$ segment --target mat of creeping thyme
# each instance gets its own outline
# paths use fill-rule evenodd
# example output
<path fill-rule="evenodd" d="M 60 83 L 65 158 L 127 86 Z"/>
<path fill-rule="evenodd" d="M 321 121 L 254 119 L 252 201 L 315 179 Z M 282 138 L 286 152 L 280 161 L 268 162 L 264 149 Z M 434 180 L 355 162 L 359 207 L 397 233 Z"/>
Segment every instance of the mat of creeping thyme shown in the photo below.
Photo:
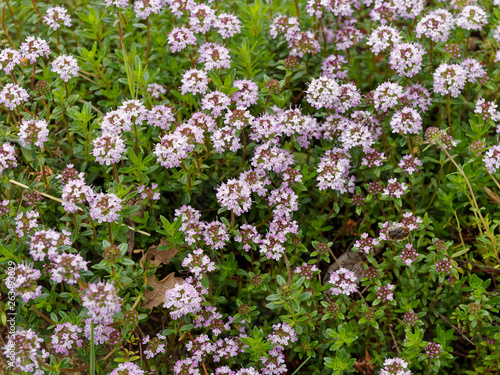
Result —
<path fill-rule="evenodd" d="M 500 374 L 500 209 L 500 113 L 497 102 L 500 91 L 500 0 L 286 0 L 77 0 L 54 2 L 6 0 L 1 3 L 0 90 L 0 306 L 1 356 L 9 374 L 201 375 L 360 374 L 367 375 Z"/>

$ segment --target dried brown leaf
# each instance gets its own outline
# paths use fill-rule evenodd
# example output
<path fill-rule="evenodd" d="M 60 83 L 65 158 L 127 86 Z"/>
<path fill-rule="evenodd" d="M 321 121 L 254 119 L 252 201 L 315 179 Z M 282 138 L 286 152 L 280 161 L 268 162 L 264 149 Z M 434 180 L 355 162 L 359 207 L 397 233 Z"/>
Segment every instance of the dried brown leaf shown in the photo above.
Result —
<path fill-rule="evenodd" d="M 140 262 L 141 268 L 145 258 L 149 259 L 156 267 L 162 264 L 168 264 L 173 257 L 178 254 L 178 249 L 173 248 L 166 250 L 157 250 L 161 246 L 170 245 L 164 236 L 158 245 L 154 245 L 149 248 L 146 253 L 142 258 Z"/>
<path fill-rule="evenodd" d="M 356 372 L 359 372 L 365 375 L 369 375 L 372 374 L 375 368 L 375 365 L 371 363 L 371 357 L 368 352 L 368 348 L 365 348 L 365 358 L 361 361 L 357 360 L 354 365 Z"/>
<path fill-rule="evenodd" d="M 165 302 L 165 294 L 167 290 L 174 288 L 176 284 L 184 282 L 182 278 L 174 276 L 175 272 L 173 272 L 160 281 L 157 281 L 155 275 L 150 276 L 147 280 L 149 284 L 153 289 L 152 291 L 146 291 L 144 295 L 145 301 L 142 306 L 142 308 L 151 309 Z"/>

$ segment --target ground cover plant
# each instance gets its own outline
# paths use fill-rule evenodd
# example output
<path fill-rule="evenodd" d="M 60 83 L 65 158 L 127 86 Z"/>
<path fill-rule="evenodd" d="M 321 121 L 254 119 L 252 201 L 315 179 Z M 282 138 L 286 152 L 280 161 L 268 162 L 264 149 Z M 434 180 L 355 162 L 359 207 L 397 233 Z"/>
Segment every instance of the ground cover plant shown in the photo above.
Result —
<path fill-rule="evenodd" d="M 193 374 L 197 375 L 344 374 L 500 374 L 500 247 L 499 121 L 500 1 L 372 0 L 212 1 L 178 0 L 79 0 L 50 2 L 5 0 L 0 5 L 2 24 L 0 59 L 0 231 L 2 374 Z"/>

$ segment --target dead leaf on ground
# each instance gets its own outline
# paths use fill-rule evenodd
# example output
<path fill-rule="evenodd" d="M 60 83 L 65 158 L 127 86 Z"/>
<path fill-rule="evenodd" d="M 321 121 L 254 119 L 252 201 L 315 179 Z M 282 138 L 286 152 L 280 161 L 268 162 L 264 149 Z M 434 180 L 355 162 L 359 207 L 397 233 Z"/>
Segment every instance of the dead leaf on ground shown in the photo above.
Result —
<path fill-rule="evenodd" d="M 365 358 L 361 361 L 357 360 L 354 365 L 356 372 L 360 372 L 364 375 L 368 375 L 373 373 L 375 366 L 374 364 L 370 363 L 371 361 L 371 357 L 368 352 L 368 348 L 365 348 Z"/>
<path fill-rule="evenodd" d="M 173 248 L 166 250 L 157 250 L 161 246 L 170 245 L 164 236 L 158 245 L 154 245 L 150 247 L 140 261 L 140 266 L 142 267 L 144 259 L 149 259 L 156 267 L 162 264 L 168 264 L 173 257 L 178 254 L 178 249 Z"/>
<path fill-rule="evenodd" d="M 183 282 L 182 278 L 174 276 L 175 272 L 173 272 L 160 281 L 157 281 L 155 275 L 150 276 L 147 280 L 149 284 L 153 289 L 152 291 L 146 291 L 144 295 L 145 300 L 141 308 L 151 309 L 165 302 L 165 294 L 167 290 L 174 288 L 176 284 L 179 284 Z"/>
<path fill-rule="evenodd" d="M 488 187 L 484 186 L 483 187 L 483 188 L 488 196 L 494 203 L 499 204 L 500 204 L 500 196 L 490 189 Z"/>

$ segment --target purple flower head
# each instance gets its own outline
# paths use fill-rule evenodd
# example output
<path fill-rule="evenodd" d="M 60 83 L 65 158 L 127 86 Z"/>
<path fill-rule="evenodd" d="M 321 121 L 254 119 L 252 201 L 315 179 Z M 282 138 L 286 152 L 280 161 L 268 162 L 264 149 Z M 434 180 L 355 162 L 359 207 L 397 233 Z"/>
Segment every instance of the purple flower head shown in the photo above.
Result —
<path fill-rule="evenodd" d="M 5 170 L 10 169 L 17 167 L 17 161 L 16 157 L 15 148 L 9 143 L 3 143 L 0 147 L 0 175 L 1 173 L 2 175 Z"/>
<path fill-rule="evenodd" d="M 261 254 L 265 255 L 269 259 L 273 259 L 277 261 L 280 260 L 285 251 L 286 234 L 274 231 L 269 231 L 262 240 L 260 246 L 259 250 Z"/>
<path fill-rule="evenodd" d="M 399 99 L 403 96 L 403 87 L 396 83 L 390 82 L 384 82 L 378 86 L 374 93 L 374 105 L 375 109 L 379 109 L 384 112 L 398 104 Z"/>
<path fill-rule="evenodd" d="M 229 50 L 225 47 L 221 45 L 214 43 L 208 43 L 208 42 L 201 45 L 198 50 L 199 55 L 197 63 L 204 63 L 204 70 L 208 72 L 213 69 L 217 69 L 230 68 L 231 64 L 231 60 L 229 54 Z"/>
<path fill-rule="evenodd" d="M 422 85 L 417 83 L 412 85 L 408 86 L 404 94 L 404 96 L 413 108 L 419 108 L 422 112 L 426 112 L 431 105 L 432 104 L 432 100 L 430 92 Z"/>
<path fill-rule="evenodd" d="M 196 45 L 196 38 L 193 33 L 190 29 L 183 26 L 180 28 L 176 26 L 168 36 L 168 41 L 170 48 L 172 52 L 180 52 L 189 45 Z"/>
<path fill-rule="evenodd" d="M 435 42 L 446 42 L 449 36 L 451 31 L 455 26 L 455 22 L 451 13 L 445 9 L 438 9 L 432 11 L 427 15 L 421 18 L 416 27 L 415 30 L 417 38 L 424 36 Z"/>
<path fill-rule="evenodd" d="M 237 16 L 230 14 L 224 13 L 220 13 L 217 17 L 214 22 L 214 26 L 218 31 L 219 35 L 224 39 L 228 38 L 233 36 L 241 31 L 241 22 Z"/>
<path fill-rule="evenodd" d="M 390 26 L 382 25 L 375 29 L 374 29 L 368 38 L 367 45 L 369 45 L 373 53 L 377 55 L 381 52 L 398 44 L 402 42 L 401 32 L 395 28 Z"/>
<path fill-rule="evenodd" d="M 293 37 L 288 40 L 289 55 L 301 58 L 307 53 L 309 53 L 314 56 L 321 50 L 320 44 L 315 38 L 314 34 L 311 31 L 301 32 L 294 33 Z"/>
<path fill-rule="evenodd" d="M 450 275 L 451 271 L 453 268 L 453 267 L 450 261 L 446 259 L 445 259 L 438 261 L 436 264 L 436 271 L 439 273 L 446 275 Z"/>
<path fill-rule="evenodd" d="M 497 104 L 492 101 L 486 101 L 481 96 L 476 103 L 476 107 L 475 108 L 474 113 L 480 116 L 484 122 L 491 120 L 495 122 L 500 121 L 500 113 L 497 109 Z"/>
<path fill-rule="evenodd" d="M 334 108 L 338 101 L 341 94 L 341 90 L 339 85 L 334 79 L 324 76 L 320 76 L 319 78 L 313 79 L 306 91 L 307 96 L 307 100 L 311 105 L 317 109 L 326 108 Z"/>
<path fill-rule="evenodd" d="M 147 359 L 153 358 L 160 354 L 161 353 L 165 353 L 166 340 L 166 336 L 164 336 L 159 333 L 157 333 L 156 337 L 150 340 L 149 335 L 148 335 L 144 338 L 142 344 L 145 345 L 147 344 L 147 348 L 144 351 L 145 354 Z"/>
<path fill-rule="evenodd" d="M 295 270 L 294 272 L 295 274 L 299 274 L 300 277 L 304 277 L 308 280 L 312 280 L 313 279 L 315 275 L 319 270 L 316 265 L 311 265 L 303 262 L 302 266 L 298 266 Z"/>
<path fill-rule="evenodd" d="M 230 98 L 225 94 L 219 91 L 214 91 L 205 95 L 204 95 L 201 101 L 202 103 L 202 109 L 208 111 L 216 118 L 221 116 L 223 111 L 227 110 L 231 102 Z"/>
<path fill-rule="evenodd" d="M 347 59 L 342 55 L 331 55 L 324 59 L 321 67 L 323 76 L 330 78 L 345 79 L 347 76 L 348 71 L 342 69 L 346 63 L 347 65 Z"/>
<path fill-rule="evenodd" d="M 473 83 L 478 82 L 485 84 L 489 79 L 487 73 L 482 64 L 478 60 L 471 58 L 469 58 L 462 61 L 460 65 L 465 71 L 466 78 L 467 82 Z"/>
<path fill-rule="evenodd" d="M 330 188 L 338 191 L 342 194 L 348 192 L 354 193 L 354 176 L 349 177 L 349 171 L 351 167 L 350 160 L 350 155 L 342 149 L 334 148 L 334 149 L 326 151 L 317 167 L 318 176 L 317 177 L 319 190 L 323 190 Z"/>
<path fill-rule="evenodd" d="M 400 358 L 387 358 L 384 363 L 384 367 L 381 370 L 379 375 L 410 375 L 413 373 L 409 370 L 407 370 L 408 364 L 407 362 Z"/>
<path fill-rule="evenodd" d="M 368 233 L 363 233 L 362 235 L 361 233 L 361 238 L 354 243 L 353 248 L 353 249 L 357 249 L 361 252 L 363 252 L 367 254 L 374 253 L 375 249 L 375 247 L 379 245 L 380 244 L 379 240 L 375 238 L 371 238 Z"/>
<path fill-rule="evenodd" d="M 15 229 L 17 235 L 21 238 L 27 235 L 32 233 L 34 229 L 38 227 L 39 212 L 32 210 L 24 212 L 23 211 L 19 212 L 15 219 L 16 228 Z"/>
<path fill-rule="evenodd" d="M 404 172 L 409 174 L 410 175 L 418 171 L 419 167 L 422 167 L 422 163 L 418 158 L 411 155 L 405 155 L 400 161 L 398 165 Z"/>
<path fill-rule="evenodd" d="M 200 33 L 204 34 L 208 32 L 214 24 L 216 18 L 215 11 L 207 5 L 203 4 L 197 4 L 192 6 L 190 10 L 190 14 L 188 23 L 191 29 L 194 33 Z"/>
<path fill-rule="evenodd" d="M 238 229 L 237 234 L 235 234 L 234 240 L 243 244 L 243 249 L 248 252 L 251 248 L 251 244 L 259 245 L 262 241 L 261 237 L 254 225 L 248 224 L 242 224 Z"/>
<path fill-rule="evenodd" d="M 203 234 L 203 238 L 207 245 L 212 247 L 214 249 L 222 249 L 227 243 L 230 239 L 229 232 L 229 228 L 223 223 L 217 220 L 206 224 L 204 230 Z"/>
<path fill-rule="evenodd" d="M 161 165 L 167 168 L 172 168 L 180 166 L 183 160 L 188 157 L 188 153 L 192 148 L 188 143 L 188 138 L 180 133 L 176 133 L 174 134 L 166 134 L 160 139 L 160 143 L 156 144 L 154 151 L 154 153 L 157 157 Z"/>
<path fill-rule="evenodd" d="M 333 42 L 338 50 L 346 50 L 356 45 L 359 41 L 363 39 L 363 33 L 355 27 L 355 20 L 351 19 L 345 20 L 340 22 L 337 28 L 334 32 L 334 38 Z"/>
<path fill-rule="evenodd" d="M 297 341 L 298 339 L 297 335 L 294 329 L 287 323 L 280 323 L 273 326 L 273 333 L 268 335 L 268 340 L 274 344 L 279 345 L 284 347 L 288 345 Z"/>
<path fill-rule="evenodd" d="M 201 70 L 194 69 L 190 69 L 184 73 L 182 80 L 181 94 L 186 95 L 187 93 L 198 94 L 196 93 L 204 94 L 209 90 L 208 85 L 209 82 L 208 77 L 205 71 Z"/>
<path fill-rule="evenodd" d="M 446 134 L 445 130 L 442 130 L 435 127 L 430 127 L 426 129 L 425 134 L 426 142 L 432 145 L 436 145 L 439 147 L 443 147 L 449 150 L 458 144 L 458 141 L 453 140 L 452 136 Z"/>
<path fill-rule="evenodd" d="M 167 290 L 165 294 L 165 302 L 163 307 L 169 309 L 171 318 L 174 319 L 178 319 L 183 316 L 191 313 L 195 314 L 200 311 L 203 298 L 196 288 L 190 283 L 185 280 L 181 283 L 177 283 L 173 288 Z M 205 289 L 203 294 L 208 293 Z"/>
<path fill-rule="evenodd" d="M 231 211 L 238 216 L 250 209 L 251 205 L 251 190 L 248 184 L 241 180 L 234 179 L 230 179 L 225 183 L 221 184 L 217 190 L 217 199 L 220 205 Z"/>
<path fill-rule="evenodd" d="M 384 153 L 379 152 L 374 149 L 370 149 L 366 151 L 365 150 L 365 155 L 362 160 L 361 163 L 362 166 L 366 166 L 368 168 L 381 167 L 384 163 L 384 161 L 388 159 L 387 158 Z"/>
<path fill-rule="evenodd" d="M 190 272 L 194 274 L 195 278 L 200 279 L 209 272 L 215 270 L 215 264 L 208 256 L 204 254 L 202 249 L 195 249 L 192 254 L 188 254 L 186 258 L 183 259 L 182 266 L 185 267 L 189 267 Z"/>
<path fill-rule="evenodd" d="M 441 345 L 435 342 L 430 342 L 426 347 L 424 350 L 426 355 L 432 360 L 432 359 L 436 359 L 442 354 Z"/>
<path fill-rule="evenodd" d="M 162 6 L 166 3 L 162 0 L 135 0 L 134 5 L 134 10 L 137 18 L 145 19 L 149 17 L 152 13 L 157 14 L 162 10 Z"/>
<path fill-rule="evenodd" d="M 23 88 L 16 84 L 9 83 L 5 84 L 0 92 L 0 103 L 4 104 L 8 109 L 12 110 L 19 106 L 28 101 L 29 95 L 27 91 Z"/>
<path fill-rule="evenodd" d="M 165 105 L 157 105 L 152 107 L 152 109 L 148 111 L 147 116 L 147 123 L 151 126 L 158 127 L 163 130 L 169 130 L 173 122 L 175 122 L 175 119 L 172 107 Z"/>
<path fill-rule="evenodd" d="M 255 169 L 261 168 L 265 170 L 272 171 L 276 173 L 281 173 L 289 167 L 294 164 L 294 158 L 292 153 L 288 150 L 283 149 L 277 146 L 270 142 L 268 142 L 256 147 L 254 151 L 254 155 L 252 159 L 251 164 Z"/>
<path fill-rule="evenodd" d="M 195 4 L 194 0 L 165 0 L 167 1 L 163 1 L 163 3 L 167 3 L 169 6 L 170 10 L 177 18 L 181 18 L 183 16 L 184 12 L 190 11 L 195 5 Z"/>
<path fill-rule="evenodd" d="M 88 262 L 83 259 L 81 255 L 77 254 L 64 253 L 56 256 L 52 259 L 52 267 L 50 271 L 51 275 L 51 280 L 55 281 L 56 283 L 60 283 L 64 282 L 68 284 L 76 284 L 80 276 L 80 271 L 86 271 Z"/>
<path fill-rule="evenodd" d="M 89 202 L 90 206 L 90 214 L 93 220 L 98 220 L 99 223 L 106 222 L 116 222 L 120 217 L 119 213 L 122 208 L 122 201 L 119 197 L 114 194 L 110 193 L 106 194 L 101 192 L 101 193 L 95 195 L 87 198 Z"/>
<path fill-rule="evenodd" d="M 138 187 L 138 192 L 141 193 L 141 199 L 159 200 L 160 198 L 160 193 L 155 191 L 158 187 L 158 184 L 154 183 L 149 187 L 144 186 L 146 185 L 142 185 Z"/>
<path fill-rule="evenodd" d="M 131 130 L 132 125 L 132 121 L 130 115 L 125 111 L 121 109 L 117 109 L 109 112 L 104 116 L 101 125 L 101 129 L 103 133 L 103 136 L 120 136 L 123 132 Z"/>
<path fill-rule="evenodd" d="M 27 264 L 21 263 L 13 269 L 13 276 L 11 280 L 7 279 L 7 288 L 14 293 L 15 297 L 21 296 L 24 303 L 26 303 L 31 300 L 42 294 L 42 286 L 37 284 L 37 280 L 41 278 L 42 275 L 40 271 Z"/>
<path fill-rule="evenodd" d="M 50 54 L 50 49 L 46 41 L 40 38 L 36 38 L 32 36 L 27 36 L 26 40 L 22 43 L 20 47 L 20 51 L 24 58 L 28 59 L 32 65 L 34 64 L 38 58 L 44 55 L 47 59 Z"/>
<path fill-rule="evenodd" d="M 51 337 L 51 342 L 56 353 L 60 353 L 66 356 L 69 355 L 69 351 L 75 346 L 82 347 L 83 341 L 79 335 L 83 330 L 78 326 L 67 322 L 62 324 L 58 324 L 54 329 L 54 333 Z"/>
<path fill-rule="evenodd" d="M 143 375 L 147 374 L 141 369 L 139 365 L 132 362 L 126 362 L 118 364 L 118 367 L 113 370 L 109 375 Z"/>
<path fill-rule="evenodd" d="M 349 296 L 351 294 L 357 292 L 357 284 L 356 286 L 357 279 L 354 272 L 348 270 L 344 268 L 339 268 L 339 269 L 331 273 L 328 283 L 334 285 L 330 289 L 331 294 L 337 296 L 341 294 Z"/>
<path fill-rule="evenodd" d="M 456 19 L 456 25 L 466 30 L 480 30 L 488 23 L 487 18 L 488 17 L 486 11 L 482 8 L 478 6 L 474 5 L 468 5 L 463 8 L 461 12 Z"/>
<path fill-rule="evenodd" d="M 60 75 L 61 79 L 65 82 L 67 82 L 72 78 L 77 76 L 80 69 L 77 61 L 73 56 L 69 55 L 61 55 L 55 59 L 52 63 L 52 71 Z"/>
<path fill-rule="evenodd" d="M 274 18 L 270 27 L 270 33 L 274 40 L 279 34 L 284 34 L 287 41 L 291 41 L 296 35 L 296 34 L 300 32 L 300 27 L 298 19 L 294 17 L 289 17 L 282 15 L 278 15 L 274 17 Z"/>
<path fill-rule="evenodd" d="M 500 167 L 500 146 L 492 146 L 486 153 L 484 157 L 483 156 L 483 161 L 485 164 L 486 169 L 491 173 L 496 173 Z"/>
<path fill-rule="evenodd" d="M 257 103 L 258 95 L 258 87 L 256 83 L 250 80 L 244 79 L 240 80 L 235 80 L 233 83 L 233 87 L 239 90 L 232 94 L 232 100 L 236 102 L 236 107 L 242 107 L 246 108 Z"/>
<path fill-rule="evenodd" d="M 401 198 L 405 193 L 408 189 L 408 186 L 404 183 L 399 183 L 396 178 L 392 178 L 394 179 L 389 179 L 388 182 L 387 187 L 383 190 L 382 195 L 391 198 Z"/>
<path fill-rule="evenodd" d="M 117 291 L 113 283 L 100 281 L 96 283 L 89 283 L 87 288 L 82 297 L 82 304 L 88 311 L 88 315 L 92 318 L 93 323 L 107 325 L 113 323 L 113 315 L 121 311 L 122 299 L 118 296 Z"/>
<path fill-rule="evenodd" d="M 403 320 L 403 324 L 409 327 L 414 327 L 418 320 L 418 317 L 416 313 L 412 312 L 406 312 L 404 315 Z"/>
<path fill-rule="evenodd" d="M 464 88 L 467 77 L 466 75 L 466 71 L 461 65 L 455 64 L 449 64 L 443 63 L 438 67 L 433 75 L 434 79 L 434 91 L 442 95 L 450 94 L 451 96 L 455 98 L 459 95 L 461 90 Z"/>
<path fill-rule="evenodd" d="M 123 139 L 118 136 L 108 135 L 103 135 L 93 140 L 93 154 L 99 164 L 103 164 L 110 165 L 114 163 L 118 163 L 120 161 L 121 157 L 127 150 Z"/>
<path fill-rule="evenodd" d="M 19 142 L 22 146 L 26 147 L 32 144 L 41 148 L 43 148 L 43 144 L 48 140 L 49 131 L 48 129 L 48 125 L 45 119 L 41 119 L 37 120 L 33 119 L 34 120 L 23 120 L 19 129 Z"/>
<path fill-rule="evenodd" d="M 153 97 L 157 99 L 159 99 L 161 94 L 162 95 L 165 94 L 167 92 L 165 88 L 161 85 L 156 83 L 152 83 L 147 85 L 147 92 Z"/>
<path fill-rule="evenodd" d="M 418 252 L 414 249 L 412 244 L 408 243 L 402 251 L 400 256 L 399 256 L 402 261 L 408 266 L 417 261 L 418 257 Z"/>
<path fill-rule="evenodd" d="M 65 211 L 72 213 L 76 212 L 79 204 L 83 204 L 87 198 L 92 196 L 93 194 L 91 187 L 86 185 L 84 179 L 72 179 L 63 186 L 62 195 L 62 204 Z"/>
<path fill-rule="evenodd" d="M 9 74 L 15 67 L 21 63 L 22 55 L 16 50 L 7 47 L 0 51 L 0 69 L 4 71 L 5 73 Z"/>
<path fill-rule="evenodd" d="M 391 66 L 400 76 L 407 77 L 413 77 L 422 69 L 423 55 L 426 53 L 424 49 L 420 44 L 414 43 L 399 43 L 391 50 L 389 61 Z"/>
<path fill-rule="evenodd" d="M 59 247 L 67 245 L 68 246 L 72 244 L 70 237 L 70 232 L 64 230 L 60 233 L 54 230 L 41 230 L 35 232 L 31 237 L 29 241 L 30 249 L 30 254 L 35 261 L 43 261 L 47 255 L 49 260 L 52 260 L 59 255 L 58 250 Z"/>
<path fill-rule="evenodd" d="M 269 206 L 275 205 L 275 208 L 273 212 L 275 216 L 279 216 L 289 218 L 292 216 L 293 212 L 298 210 L 298 197 L 291 188 L 286 185 L 282 184 L 278 189 L 272 190 L 268 198 Z"/>
<path fill-rule="evenodd" d="M 9 360 L 9 367 L 18 372 L 32 373 L 36 375 L 40 375 L 45 372 L 41 368 L 41 364 L 45 363 L 45 358 L 49 356 L 49 353 L 44 350 L 41 344 L 45 341 L 38 336 L 36 332 L 31 329 L 26 329 L 19 326 L 12 334 L 8 335 L 8 342 L 3 348 L 3 353 Z"/>

